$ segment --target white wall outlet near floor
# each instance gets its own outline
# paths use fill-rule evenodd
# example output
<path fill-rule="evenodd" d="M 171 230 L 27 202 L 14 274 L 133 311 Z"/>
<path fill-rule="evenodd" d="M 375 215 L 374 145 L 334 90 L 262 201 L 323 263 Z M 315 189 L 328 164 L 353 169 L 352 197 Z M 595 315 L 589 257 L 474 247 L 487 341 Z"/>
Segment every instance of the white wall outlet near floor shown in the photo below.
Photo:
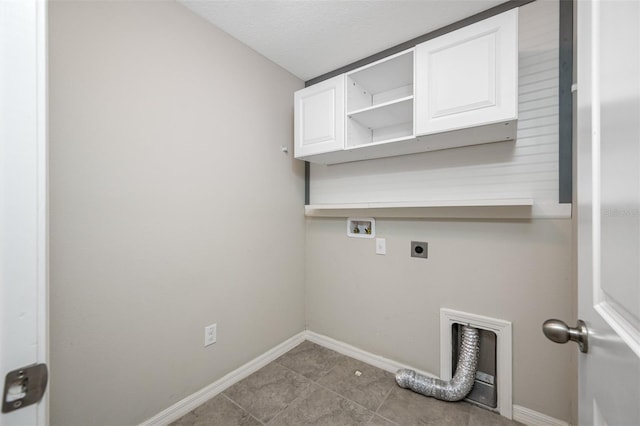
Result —
<path fill-rule="evenodd" d="M 205 329 L 205 334 L 204 345 L 205 347 L 210 345 L 216 343 L 217 335 L 217 324 L 211 324 L 213 325 L 206 326 Z"/>
<path fill-rule="evenodd" d="M 375 239 L 376 243 L 376 254 L 381 255 L 385 255 L 386 253 L 386 242 L 385 238 L 377 238 Z"/>

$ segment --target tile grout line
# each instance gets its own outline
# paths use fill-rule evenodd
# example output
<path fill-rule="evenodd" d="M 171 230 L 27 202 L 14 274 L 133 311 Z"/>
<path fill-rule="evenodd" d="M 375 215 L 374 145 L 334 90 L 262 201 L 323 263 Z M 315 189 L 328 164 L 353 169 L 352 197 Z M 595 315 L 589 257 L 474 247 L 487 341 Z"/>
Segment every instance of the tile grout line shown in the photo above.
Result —
<path fill-rule="evenodd" d="M 352 400 L 346 396 L 339 393 L 325 386 L 318 381 L 326 376 L 333 370 L 339 366 L 337 361 L 332 367 L 327 370 L 316 380 L 311 379 L 296 371 L 282 364 L 277 359 L 273 361 L 278 363 L 278 364 L 292 371 L 305 377 L 313 383 L 321 388 L 326 390 L 335 395 L 362 408 L 373 413 L 367 423 L 368 425 L 374 419 L 376 415 L 395 425 L 398 424 L 377 413 L 379 409 L 394 389 L 392 384 L 384 397 L 375 410 L 370 409 L 357 402 Z M 342 356 L 351 359 L 351 357 L 332 350 Z M 379 368 L 374 366 L 370 366 L 374 368 Z M 361 362 L 363 361 L 355 360 Z"/>
<path fill-rule="evenodd" d="M 330 368 L 320 377 L 317 379 L 320 379 L 326 376 L 338 366 L 338 360 L 336 360 L 336 361 L 332 367 Z M 342 356 L 346 356 L 341 354 L 340 354 Z"/>
<path fill-rule="evenodd" d="M 368 420 L 365 424 L 365 426 L 369 426 L 371 425 L 373 420 L 376 415 L 376 414 L 374 411 Z"/>
<path fill-rule="evenodd" d="M 313 384 L 323 389 L 328 391 L 333 394 L 360 407 L 365 409 L 367 411 L 371 411 L 372 415 L 368 422 L 370 422 L 376 414 L 376 412 L 368 408 L 357 402 L 352 400 L 345 396 L 325 386 L 318 382 L 321 378 L 325 377 L 328 373 L 337 367 L 338 363 L 337 361 L 332 367 L 325 371 L 323 375 L 316 380 L 311 379 L 296 371 L 290 368 L 279 363 L 281 365 L 289 370 L 306 378 Z M 290 405 L 298 399 L 302 397 L 302 395 L 292 401 Z M 342 354 L 338 354 L 348 358 L 351 358 L 347 356 Z M 287 409 L 285 407 L 281 412 Z M 274 362 L 278 362 L 276 359 Z"/>
<path fill-rule="evenodd" d="M 376 409 L 372 410 L 355 401 L 352 400 L 345 395 L 339 393 L 328 388 L 320 383 L 314 382 L 319 386 L 345 399 L 346 400 L 364 408 L 367 410 L 372 412 L 373 414 L 369 422 L 370 423 L 376 415 L 377 415 L 394 424 L 396 423 L 378 414 L 379 409 L 386 400 L 394 388 L 393 384 L 392 384 L 382 400 L 378 405 Z M 364 361 L 357 360 L 346 355 L 340 354 L 357 362 L 360 362 L 372 368 L 379 369 L 379 367 L 372 366 L 363 362 Z M 333 367 L 326 372 L 322 377 L 324 377 L 329 374 L 329 372 L 336 368 L 338 366 L 337 363 Z"/>
<path fill-rule="evenodd" d="M 307 378 L 310 381 L 305 388 L 301 391 L 299 395 L 291 401 L 281 410 L 272 417 L 269 421 L 269 422 L 263 424 L 268 425 L 272 423 L 277 417 L 288 409 L 304 396 L 304 392 L 309 389 L 314 382 Z M 295 373 L 300 374 L 292 370 Z"/>
<path fill-rule="evenodd" d="M 223 392 L 219 394 L 221 395 L 227 399 L 233 404 L 237 406 L 239 408 L 257 421 L 262 425 L 266 424 L 263 422 L 248 411 L 235 401 L 228 396 Z"/>
<path fill-rule="evenodd" d="M 389 390 L 381 402 L 378 406 L 375 411 L 375 415 L 377 415 L 386 420 L 394 424 L 398 423 L 394 422 L 378 413 L 378 412 L 382 406 L 387 400 L 394 389 L 394 386 L 391 386 Z"/>
<path fill-rule="evenodd" d="M 311 385 L 315 383 L 313 380 L 279 362 L 280 357 L 279 357 L 271 362 L 275 363 L 281 367 L 305 379 L 309 382 L 306 387 L 302 390 L 298 396 L 291 401 L 282 409 L 275 414 L 273 416 L 269 421 L 263 422 L 259 419 L 253 415 L 225 394 L 225 396 L 257 420 L 263 425 L 268 425 L 276 419 L 279 415 L 285 411 L 290 407 L 297 401 L 304 396 L 304 391 L 306 391 Z"/>
<path fill-rule="evenodd" d="M 345 400 L 365 409 L 366 411 L 370 411 L 374 414 L 376 414 L 374 411 L 357 402 L 352 400 L 345 396 L 340 394 L 337 392 L 319 383 L 315 382 L 314 382 L 316 385 L 330 392 L 331 393 L 336 395 Z"/>
<path fill-rule="evenodd" d="M 298 396 L 291 401 L 281 410 L 272 417 L 265 425 L 268 425 L 276 419 L 276 418 L 304 396 L 304 392 L 312 386 L 310 385 L 316 384 L 316 382 L 310 378 L 307 377 L 303 374 L 283 364 L 279 361 L 280 357 L 273 361 L 272 361 L 287 370 L 309 381 L 306 387 L 302 390 Z"/>

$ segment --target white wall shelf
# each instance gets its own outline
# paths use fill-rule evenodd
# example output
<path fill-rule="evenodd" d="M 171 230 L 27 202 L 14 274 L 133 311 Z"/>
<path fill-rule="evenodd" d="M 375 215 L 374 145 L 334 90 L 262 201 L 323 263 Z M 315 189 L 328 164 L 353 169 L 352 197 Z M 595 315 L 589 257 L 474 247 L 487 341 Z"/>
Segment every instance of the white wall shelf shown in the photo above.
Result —
<path fill-rule="evenodd" d="M 439 218 L 462 219 L 532 219 L 533 198 L 515 198 L 512 199 L 462 200 L 427 201 L 423 202 L 383 202 L 336 204 L 318 204 L 305 206 L 305 216 L 310 217 L 347 217 L 361 215 L 372 217 L 399 218 Z"/>

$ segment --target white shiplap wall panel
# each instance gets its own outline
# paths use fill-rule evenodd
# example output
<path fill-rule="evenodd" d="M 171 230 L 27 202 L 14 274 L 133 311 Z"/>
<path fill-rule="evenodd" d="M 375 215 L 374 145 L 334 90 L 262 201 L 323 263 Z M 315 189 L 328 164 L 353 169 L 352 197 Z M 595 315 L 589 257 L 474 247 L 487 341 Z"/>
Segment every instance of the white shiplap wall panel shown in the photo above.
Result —
<path fill-rule="evenodd" d="M 504 142 L 396 157 L 327 166 L 311 164 L 311 204 L 338 204 L 380 202 L 404 202 L 530 198 L 534 200 L 533 217 L 558 216 L 558 212 L 567 212 L 567 208 L 561 208 L 558 203 L 558 39 L 559 7 L 557 1 L 537 1 L 521 7 L 519 13 L 519 117 L 516 143 Z"/>
<path fill-rule="evenodd" d="M 528 85 L 533 85 L 537 84 L 541 82 L 549 82 L 552 88 L 554 83 L 558 76 L 555 69 L 548 69 L 548 68 L 541 71 L 532 72 L 525 75 L 519 75 L 519 86 L 522 88 L 529 88 Z M 547 63 L 547 67 L 551 64 Z"/>

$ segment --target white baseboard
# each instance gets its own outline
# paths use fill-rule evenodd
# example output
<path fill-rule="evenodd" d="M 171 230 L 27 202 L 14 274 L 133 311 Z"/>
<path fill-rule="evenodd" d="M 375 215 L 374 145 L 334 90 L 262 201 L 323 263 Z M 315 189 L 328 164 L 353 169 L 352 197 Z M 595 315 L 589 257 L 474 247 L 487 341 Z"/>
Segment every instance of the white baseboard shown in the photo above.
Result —
<path fill-rule="evenodd" d="M 391 360 L 371 353 L 345 343 L 317 333 L 307 330 L 306 335 L 306 339 L 312 342 L 342 354 L 395 374 L 399 369 L 411 369 L 423 375 L 430 377 L 439 377 L 432 373 L 420 370 L 408 365 Z"/>
<path fill-rule="evenodd" d="M 518 405 L 513 405 L 513 420 L 520 422 L 528 426 L 569 426 L 569 423 L 546 415 Z"/>
<path fill-rule="evenodd" d="M 265 366 L 304 341 L 307 340 L 342 354 L 395 374 L 399 369 L 408 368 L 427 376 L 438 377 L 431 373 L 416 369 L 411 366 L 388 359 L 371 353 L 332 338 L 308 330 L 299 333 L 202 389 L 185 398 L 140 424 L 140 426 L 164 426 L 178 419 L 241 380 Z M 513 405 L 513 419 L 528 426 L 569 426 L 568 423 L 518 405 Z"/>
<path fill-rule="evenodd" d="M 306 332 L 302 331 L 261 355 L 238 368 L 211 384 L 176 403 L 158 414 L 140 424 L 140 426 L 162 426 L 167 425 L 183 416 L 236 383 L 260 369 L 301 343 L 306 339 Z"/>

